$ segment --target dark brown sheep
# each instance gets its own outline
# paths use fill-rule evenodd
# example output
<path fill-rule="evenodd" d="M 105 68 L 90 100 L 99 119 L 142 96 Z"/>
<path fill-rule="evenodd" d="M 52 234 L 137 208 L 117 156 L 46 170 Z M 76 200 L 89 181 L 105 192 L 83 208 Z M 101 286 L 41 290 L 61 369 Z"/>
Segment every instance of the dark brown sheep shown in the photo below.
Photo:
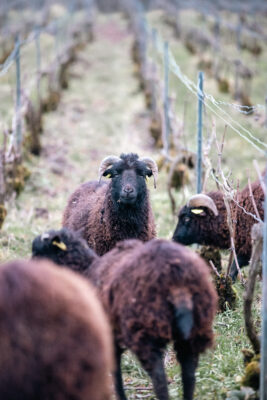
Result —
<path fill-rule="evenodd" d="M 75 231 L 82 230 L 84 239 L 86 240 L 91 248 L 95 250 L 98 255 L 102 255 L 114 247 L 118 241 L 131 238 L 137 238 L 143 241 L 147 241 L 155 237 L 156 233 L 154 219 L 149 199 L 149 195 L 145 181 L 146 177 L 154 176 L 154 184 L 156 184 L 157 171 L 157 164 L 151 159 L 147 158 L 139 159 L 137 154 L 123 154 L 119 157 L 109 156 L 102 161 L 99 171 L 99 177 L 106 176 L 112 178 L 110 183 L 102 183 L 93 181 L 82 184 L 71 196 L 64 212 L 63 221 L 63 226 Z"/>
<path fill-rule="evenodd" d="M 163 353 L 168 343 L 173 342 L 178 360 L 181 364 L 184 393 L 184 399 L 189 400 L 193 399 L 195 379 L 195 372 L 198 362 L 199 354 L 212 346 L 213 340 L 212 322 L 216 311 L 217 301 L 217 296 L 211 282 L 209 270 L 205 262 L 196 254 L 183 246 L 164 240 L 152 240 L 146 243 L 136 240 L 128 240 L 117 244 L 113 250 L 103 256 L 96 259 L 90 264 L 91 256 L 88 252 L 75 233 L 64 229 L 58 232 L 52 231 L 43 241 L 41 237 L 36 238 L 33 243 L 33 255 L 37 257 L 48 257 L 61 264 L 65 264 L 77 270 L 77 265 L 82 264 L 80 271 L 91 279 L 97 287 L 101 299 L 109 317 L 114 334 L 116 361 L 115 385 L 118 399 L 125 400 L 126 396 L 124 392 L 120 365 L 122 352 L 128 348 L 135 354 L 151 378 L 157 398 L 161 400 L 168 400 L 168 391 L 163 362 Z M 69 251 L 73 253 L 74 247 L 80 255 L 72 260 Z M 88 269 L 83 268 L 87 252 L 89 256 Z"/>
<path fill-rule="evenodd" d="M 179 220 L 173 236 L 174 241 L 187 245 L 195 243 L 206 245 L 212 245 L 222 249 L 226 249 L 230 248 L 230 234 L 227 222 L 227 214 L 222 192 L 210 192 L 210 193 L 193 196 L 181 210 L 179 214 Z M 246 214 L 243 209 L 247 212 L 255 215 L 255 211 L 249 193 L 249 188 L 247 185 L 239 195 L 239 202 L 240 207 L 231 201 L 232 216 L 236 215 L 235 231 L 235 235 L 234 239 L 238 262 L 240 267 L 248 265 L 251 255 L 251 227 L 257 221 L 251 216 Z M 260 182 L 257 181 L 251 184 L 252 191 L 261 219 L 264 219 L 264 194 Z M 237 266 L 233 263 L 230 274 L 234 280 L 237 275 Z"/>
<path fill-rule="evenodd" d="M 16 261 L 1 265 L 0 273 L 0 398 L 4 400 L 90 400 L 110 400 L 110 382 L 108 374 L 112 368 L 111 341 L 110 330 L 102 309 L 90 284 L 71 271 L 59 268 L 48 260 Z"/>

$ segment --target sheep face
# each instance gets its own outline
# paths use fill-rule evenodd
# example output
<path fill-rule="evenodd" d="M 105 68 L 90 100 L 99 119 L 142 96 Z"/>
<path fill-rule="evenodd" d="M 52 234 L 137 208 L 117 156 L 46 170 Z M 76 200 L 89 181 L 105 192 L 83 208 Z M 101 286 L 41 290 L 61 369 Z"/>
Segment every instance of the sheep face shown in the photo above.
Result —
<path fill-rule="evenodd" d="M 203 244 L 207 244 L 206 242 L 207 238 L 203 235 L 202 228 L 204 219 L 207 217 L 209 218 L 214 217 L 209 210 L 201 209 L 203 208 L 197 210 L 184 206 L 181 210 L 178 217 L 178 222 L 173 236 L 173 240 L 180 243 L 185 245 L 189 245 L 195 243 Z"/>
<path fill-rule="evenodd" d="M 97 257 L 93 250 L 90 249 L 85 241 L 80 237 L 79 233 L 78 233 L 65 228 L 57 231 L 51 230 L 36 237 L 32 244 L 32 258 L 48 258 L 59 265 L 70 265 L 72 269 L 81 271 L 86 270 Z"/>
<path fill-rule="evenodd" d="M 113 202 L 119 207 L 122 206 L 132 206 L 132 207 L 140 205 L 147 195 L 146 178 L 151 176 L 152 172 L 142 160 L 138 160 L 138 156 L 131 154 L 132 155 L 121 156 L 121 159 L 106 170 L 102 175 L 111 178 L 111 190 Z"/>
<path fill-rule="evenodd" d="M 219 192 L 211 192 L 207 195 L 203 194 L 198 194 L 191 197 L 187 203 L 181 210 L 178 217 L 178 223 L 173 236 L 173 240 L 185 245 L 196 243 L 203 245 L 208 245 L 218 247 L 222 249 L 226 249 L 230 247 L 230 236 L 226 216 L 226 210 L 222 194 Z"/>

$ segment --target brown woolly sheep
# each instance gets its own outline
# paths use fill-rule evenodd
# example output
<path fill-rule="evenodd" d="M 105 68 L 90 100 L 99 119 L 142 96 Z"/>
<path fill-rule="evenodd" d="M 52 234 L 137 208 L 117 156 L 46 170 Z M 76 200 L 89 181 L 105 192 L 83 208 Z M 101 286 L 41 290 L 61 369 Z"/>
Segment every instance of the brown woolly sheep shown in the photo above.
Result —
<path fill-rule="evenodd" d="M 139 159 L 137 154 L 123 154 L 119 157 L 111 156 L 105 158 L 102 162 L 99 169 L 99 182 L 93 181 L 82 184 L 71 196 L 64 213 L 62 226 L 71 229 L 75 231 L 82 230 L 84 239 L 88 242 L 89 246 L 95 250 L 98 255 L 102 255 L 114 247 L 117 242 L 126 239 L 133 238 L 137 238 L 143 241 L 148 241 L 156 236 L 154 218 L 149 199 L 149 195 L 145 181 L 146 177 L 154 176 L 154 185 L 156 188 L 156 180 L 158 172 L 157 165 L 152 159 L 148 158 Z M 111 178 L 111 183 L 99 183 L 103 175 Z"/>
<path fill-rule="evenodd" d="M 112 367 L 111 340 L 109 327 L 102 308 L 97 299 L 93 289 L 86 281 L 67 269 L 62 269 L 47 260 L 21 261 L 18 260 L 1 265 L 0 273 L 0 399 L 5 400 L 90 400 L 110 400 L 110 382 L 108 374 Z"/>
<path fill-rule="evenodd" d="M 187 245 L 195 243 L 214 246 L 222 249 L 226 249 L 230 248 L 230 234 L 227 222 L 227 214 L 222 193 L 218 192 L 211 192 L 206 195 L 202 194 L 193 196 L 184 207 L 180 210 L 178 223 L 173 236 L 174 241 Z M 254 218 L 244 212 L 242 208 L 255 216 L 255 211 L 249 193 L 249 187 L 247 186 L 240 192 L 238 204 L 243 208 L 238 207 L 234 202 L 231 203 L 232 215 L 236 215 L 235 237 L 234 239 L 238 262 L 240 267 L 244 266 L 248 264 L 251 256 L 251 227 L 256 221 Z M 252 191 L 261 219 L 265 218 L 263 205 L 264 199 L 264 194 L 260 182 L 257 181 L 251 184 Z M 237 269 L 235 261 L 231 268 L 230 276 L 235 280 L 237 275 Z"/>
<path fill-rule="evenodd" d="M 49 257 L 60 264 L 64 264 L 75 270 L 79 270 L 95 283 L 98 289 L 99 295 L 110 319 L 114 335 L 116 362 L 115 383 L 117 399 L 126 400 L 121 372 L 121 357 L 124 350 L 129 349 L 137 356 L 143 367 L 152 379 L 154 390 L 159 400 L 168 400 L 168 391 L 163 362 L 163 353 L 168 343 L 173 342 L 177 357 L 181 365 L 184 394 L 184 399 L 189 400 L 193 399 L 195 380 L 195 372 L 198 362 L 199 354 L 212 346 L 213 340 L 212 322 L 216 311 L 217 301 L 217 295 L 211 281 L 208 266 L 198 255 L 183 246 L 164 240 L 152 240 L 146 243 L 133 239 L 118 243 L 113 250 L 101 257 L 92 257 L 92 251 L 84 246 L 84 241 L 79 239 L 77 233 L 63 229 L 59 231 L 52 231 L 46 234 L 44 240 L 39 236 L 33 241 L 33 257 Z"/>

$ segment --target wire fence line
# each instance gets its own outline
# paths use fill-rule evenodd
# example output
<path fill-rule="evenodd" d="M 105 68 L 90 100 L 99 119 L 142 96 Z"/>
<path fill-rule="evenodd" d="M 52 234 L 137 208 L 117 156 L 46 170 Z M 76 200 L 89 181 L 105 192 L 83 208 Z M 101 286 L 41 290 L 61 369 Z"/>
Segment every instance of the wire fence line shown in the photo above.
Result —
<path fill-rule="evenodd" d="M 42 27 L 37 25 L 34 30 L 29 33 L 26 39 L 23 40 L 19 43 L 15 43 L 14 48 L 10 54 L 7 58 L 4 63 L 0 64 L 0 77 L 4 76 L 15 61 L 19 49 L 28 45 L 35 41 L 37 37 L 44 33 L 49 33 L 50 35 L 57 36 L 58 32 L 57 31 L 59 27 L 59 22 L 64 28 L 64 24 L 67 24 L 72 17 L 72 14 L 70 13 L 56 21 L 53 21 L 46 26 Z"/>
<path fill-rule="evenodd" d="M 211 101 L 214 104 L 218 106 L 223 105 L 231 108 L 234 109 L 242 114 L 248 115 L 258 110 L 265 110 L 267 105 L 263 104 L 247 105 L 243 105 L 231 102 L 228 102 L 220 100 L 216 100 L 211 94 L 205 93 L 205 97 Z M 156 43 L 154 39 L 152 41 L 158 52 L 162 53 L 162 50 L 164 39 L 159 36 L 159 40 L 157 44 L 154 43 Z M 188 78 L 183 74 L 183 78 L 189 85 L 195 89 L 196 89 L 196 85 L 193 81 Z M 155 29 L 149 26 L 148 25 L 146 21 L 146 28 L 150 37 L 154 35 L 155 35 Z M 170 58 L 172 58 L 172 62 L 174 66 L 176 63 L 176 71 L 178 66 L 179 65 L 177 65 L 174 57 L 171 51 L 170 52 Z M 181 77 L 181 73 L 179 73 L 179 77 Z"/>
<path fill-rule="evenodd" d="M 259 223 L 263 222 L 256 216 L 258 215 L 253 214 L 250 212 L 249 212 L 242 206 L 238 202 L 235 198 L 233 194 L 230 194 L 228 191 L 228 194 L 231 200 L 237 207 L 243 211 L 243 213 L 251 217 L 255 220 L 255 222 Z M 218 178 L 217 178 L 213 172 L 211 173 L 211 177 L 214 181 L 214 182 L 220 186 L 221 184 L 221 183 Z"/>
<path fill-rule="evenodd" d="M 174 27 L 176 35 L 187 43 L 192 52 L 196 52 L 203 55 L 204 68 L 208 68 L 205 64 L 205 49 L 209 47 L 213 48 L 213 58 L 210 62 L 212 63 L 209 72 L 214 74 L 214 77 L 220 87 L 223 81 L 228 87 L 225 91 L 229 90 L 229 80 L 225 77 L 231 68 L 234 75 L 234 98 L 239 97 L 244 105 L 228 105 L 227 102 L 220 102 L 220 104 L 230 107 L 235 107 L 238 112 L 249 115 L 256 111 L 260 112 L 264 110 L 266 115 L 265 124 L 267 127 L 267 107 L 263 104 L 256 104 L 252 106 L 248 93 L 251 80 L 255 74 L 251 68 L 251 66 L 247 67 L 248 63 L 241 49 L 245 49 L 255 55 L 255 58 L 265 51 L 267 40 L 266 22 L 262 19 L 260 24 L 258 20 L 251 21 L 251 15 L 246 22 L 247 15 L 240 9 L 238 18 L 235 24 L 224 19 L 223 15 L 218 12 L 215 14 L 205 7 L 195 4 L 194 10 L 200 15 L 205 18 L 205 26 L 201 23 L 201 28 L 193 27 L 189 22 L 190 29 L 186 29 L 186 23 L 181 13 L 185 9 L 190 9 L 190 3 L 192 7 L 194 2 L 186 2 L 185 6 L 180 4 L 180 1 L 162 1 L 160 3 L 162 9 L 169 15 L 170 23 Z M 229 43 L 229 39 L 233 44 L 235 43 L 238 50 L 237 58 L 233 59 L 229 53 L 228 58 L 222 54 L 222 48 Z M 214 38 L 210 38 L 210 34 L 209 29 L 212 33 Z M 264 14 L 259 16 L 264 19 Z M 267 95 L 263 94 L 262 99 Z M 224 35 L 220 35 L 223 31 Z M 225 40 L 220 39 L 225 38 Z"/>
<path fill-rule="evenodd" d="M 199 95 L 203 96 L 204 102 L 206 107 L 214 114 L 221 119 L 235 132 L 261 153 L 263 154 L 266 152 L 260 146 L 267 149 L 267 144 L 258 138 L 249 130 L 243 126 L 228 113 L 224 109 L 219 106 L 221 105 L 225 105 L 235 110 L 238 110 L 244 106 L 239 105 L 223 101 L 217 100 L 210 94 L 205 91 L 202 93 L 197 86 L 198 85 L 194 82 L 186 75 L 182 72 L 180 67 L 177 63 L 171 49 L 169 49 L 169 66 L 172 72 L 187 88 L 194 96 L 199 97 Z M 164 53 L 164 39 L 157 33 L 157 39 L 155 48 L 162 57 Z M 146 27 L 151 38 L 153 33 L 153 29 L 146 24 Z M 258 106 L 262 109 L 266 109 L 264 105 L 258 105 L 256 106 L 252 106 L 256 109 Z M 210 105 L 208 101 L 211 103 Z"/>
<path fill-rule="evenodd" d="M 243 111 L 247 108 L 244 106 L 215 99 L 212 95 L 203 90 L 185 74 L 177 63 L 171 50 L 168 45 L 168 58 L 166 63 L 166 40 L 160 35 L 158 31 L 147 22 L 144 9 L 140 9 L 133 5 L 132 10 L 136 14 L 134 18 L 142 18 L 145 22 L 146 32 L 145 39 L 150 43 L 146 43 L 146 47 L 151 46 L 151 50 L 148 57 L 143 62 L 149 62 L 145 69 L 146 73 L 145 79 L 149 82 L 151 78 L 151 65 L 155 65 L 160 59 L 161 63 L 162 76 L 158 80 L 157 84 L 159 88 L 158 92 L 159 96 L 157 101 L 160 101 L 160 108 L 162 111 L 162 115 L 166 115 L 165 104 L 165 90 L 166 82 L 163 83 L 166 72 L 165 68 L 167 64 L 171 73 L 187 88 L 188 92 L 194 95 L 198 100 L 202 99 L 204 107 L 209 110 L 211 114 L 223 121 L 225 125 L 232 129 L 232 131 L 238 135 L 262 156 L 266 156 L 267 145 L 264 141 L 257 137 L 248 129 L 242 125 L 221 107 L 225 106 L 235 111 Z M 233 187 L 232 193 L 229 193 L 229 198 L 233 204 L 257 222 L 261 222 L 256 214 L 248 211 L 236 200 L 235 195 L 236 191 Z M 210 165 L 210 170 L 209 175 L 219 187 L 223 187 L 224 181 L 220 182 L 220 178 L 212 172 L 217 170 Z M 162 126 L 162 134 L 163 144 L 166 140 L 165 121 Z M 141 41 L 140 32 L 138 29 L 138 24 L 135 25 L 135 33 L 137 37 L 137 41 Z M 173 159 L 166 153 L 166 149 L 164 149 L 163 154 L 166 160 L 170 161 Z M 252 106 L 254 110 L 266 108 L 262 104 Z M 196 154 L 186 146 L 190 154 Z M 167 110 L 167 114 L 174 111 Z M 179 159 L 179 155 L 172 160 Z M 173 128 L 170 133 L 174 134 Z M 241 113 L 246 115 L 246 112 Z M 204 158 L 204 165 L 206 161 Z"/>
<path fill-rule="evenodd" d="M 0 152 L 2 156 L 0 162 L 0 178 L 2 186 L 0 192 L 0 229 L 6 214 L 5 203 L 11 194 L 20 191 L 23 187 L 25 178 L 23 162 L 24 154 L 24 149 L 37 155 L 40 150 L 40 141 L 39 136 L 42 130 L 42 113 L 54 109 L 59 102 L 61 90 L 67 87 L 67 77 L 66 72 L 68 67 L 75 59 L 75 55 L 79 48 L 92 38 L 92 27 L 94 15 L 90 7 L 94 7 L 94 1 L 86 0 L 86 8 L 64 8 L 64 14 L 41 26 L 34 26 L 22 40 L 19 34 L 16 39 L 12 50 L 0 67 L 0 80 L 7 76 L 4 81 L 5 99 L 9 93 L 12 101 L 2 102 L 0 109 L 1 117 L 1 133 Z M 16 188 L 16 180 L 22 178 L 23 184 Z M 27 130 L 27 150 L 24 145 L 26 128 Z M 47 35 L 51 36 L 51 40 L 47 40 Z M 44 34 L 44 40 L 40 41 Z M 43 87 L 41 91 L 41 79 Z"/>

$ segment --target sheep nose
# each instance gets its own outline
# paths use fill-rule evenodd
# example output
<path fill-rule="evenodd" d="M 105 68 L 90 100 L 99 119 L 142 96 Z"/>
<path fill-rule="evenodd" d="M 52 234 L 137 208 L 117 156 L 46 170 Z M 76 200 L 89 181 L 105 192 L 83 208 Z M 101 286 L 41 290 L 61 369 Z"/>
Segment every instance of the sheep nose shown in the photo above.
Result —
<path fill-rule="evenodd" d="M 128 185 L 126 185 L 123 190 L 125 193 L 129 194 L 133 192 L 134 190 L 132 186 Z"/>

